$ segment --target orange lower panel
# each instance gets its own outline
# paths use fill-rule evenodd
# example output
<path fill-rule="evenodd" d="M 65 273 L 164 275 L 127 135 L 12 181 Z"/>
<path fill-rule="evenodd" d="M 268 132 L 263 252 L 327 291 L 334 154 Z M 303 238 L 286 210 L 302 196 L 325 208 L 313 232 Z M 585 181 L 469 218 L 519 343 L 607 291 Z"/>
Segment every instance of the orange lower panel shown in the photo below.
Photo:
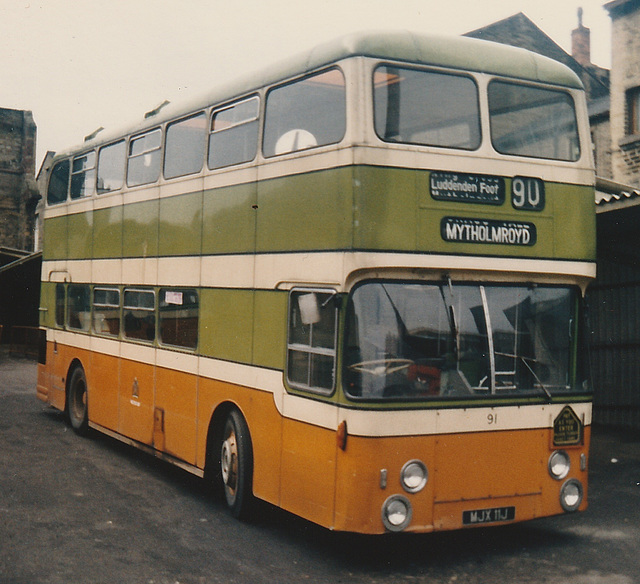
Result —
<path fill-rule="evenodd" d="M 119 376 L 119 359 L 115 357 L 98 353 L 92 353 L 90 366 L 85 371 L 87 375 L 87 382 L 89 389 L 89 409 L 92 421 L 102 426 L 115 430 L 118 426 L 118 398 Z"/>
<path fill-rule="evenodd" d="M 336 432 L 290 419 L 283 419 L 282 467 L 282 486 L 281 505 L 284 509 L 324 526 L 331 526 L 333 522 L 336 457 Z"/>
<path fill-rule="evenodd" d="M 157 367 L 156 372 L 155 412 L 154 421 L 160 414 L 158 410 L 162 412 L 162 423 L 154 422 L 154 443 L 156 447 L 173 456 L 193 465 L 196 463 L 196 420 L 197 376 L 163 368 Z"/>
<path fill-rule="evenodd" d="M 271 393 L 149 365 L 58 345 L 56 353 L 48 344 L 47 368 L 38 367 L 39 396 L 57 407 L 64 408 L 64 385 L 72 359 L 80 360 L 87 374 L 91 420 L 128 438 L 144 443 L 202 469 L 212 416 L 222 402 L 233 403 L 248 421 L 254 456 L 254 495 L 328 528 L 365 533 L 384 533 L 381 510 L 389 496 L 402 495 L 412 507 L 412 520 L 405 530 L 421 532 L 486 524 L 498 524 L 563 513 L 559 499 L 562 484 L 570 478 L 579 479 L 586 494 L 580 509 L 586 508 L 587 471 L 580 456 L 588 453 L 590 427 L 584 428 L 584 445 L 565 448 L 571 460 L 571 473 L 560 482 L 549 477 L 548 460 L 553 448 L 551 429 L 542 429 L 376 438 L 348 435 L 345 451 L 338 448 L 335 431 L 281 416 Z M 414 458 L 424 462 L 430 474 L 426 485 L 418 494 L 407 493 L 401 485 L 402 466 Z"/>
<path fill-rule="evenodd" d="M 382 508 L 388 497 L 399 494 L 411 503 L 412 519 L 406 530 L 420 532 L 454 529 L 476 525 L 508 523 L 565 513 L 560 504 L 560 489 L 568 478 L 577 478 L 583 486 L 585 495 L 580 510 L 586 509 L 587 471 L 581 468 L 580 455 L 588 452 L 590 428 L 586 427 L 584 445 L 565 449 L 571 460 L 571 473 L 561 481 L 552 479 L 548 471 L 548 459 L 554 449 L 550 443 L 550 430 L 523 430 L 406 437 L 368 438 L 349 436 L 346 450 L 338 452 L 334 529 L 366 533 L 383 533 Z M 401 468 L 412 459 L 421 460 L 428 468 L 429 478 L 423 490 L 416 494 L 406 493 L 401 483 Z M 481 511 L 466 524 L 462 515 L 465 511 Z M 502 507 L 513 507 L 513 516 L 507 511 Z"/>
<path fill-rule="evenodd" d="M 121 358 L 120 363 L 119 412 L 119 420 L 117 432 L 138 442 L 148 445 L 153 445 L 153 421 L 155 370 L 154 365 L 147 365 Z"/>

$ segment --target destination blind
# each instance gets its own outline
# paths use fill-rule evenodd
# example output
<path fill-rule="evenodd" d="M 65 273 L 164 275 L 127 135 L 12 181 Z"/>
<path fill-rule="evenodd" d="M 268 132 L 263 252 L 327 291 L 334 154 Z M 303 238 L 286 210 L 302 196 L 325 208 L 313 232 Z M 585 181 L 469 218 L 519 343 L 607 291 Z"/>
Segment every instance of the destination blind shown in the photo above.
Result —
<path fill-rule="evenodd" d="M 505 182 L 503 178 L 494 176 L 432 171 L 430 177 L 430 192 L 433 199 L 440 200 L 501 205 L 505 200 Z"/>
<path fill-rule="evenodd" d="M 511 245 L 520 246 L 534 246 L 537 240 L 537 233 L 535 225 L 528 222 L 508 221 L 454 217 L 444 217 L 441 221 L 441 235 L 443 240 L 450 242 Z"/>

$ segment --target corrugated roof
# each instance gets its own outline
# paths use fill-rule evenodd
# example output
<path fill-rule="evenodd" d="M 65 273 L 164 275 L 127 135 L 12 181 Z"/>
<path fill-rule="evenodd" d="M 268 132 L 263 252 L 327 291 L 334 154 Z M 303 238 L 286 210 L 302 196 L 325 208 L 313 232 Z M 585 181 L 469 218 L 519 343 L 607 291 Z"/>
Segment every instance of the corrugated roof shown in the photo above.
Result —
<path fill-rule="evenodd" d="M 638 205 L 640 204 L 640 189 L 601 177 L 596 177 L 596 205 L 599 207 L 598 212 L 602 212 L 619 208 Z"/>

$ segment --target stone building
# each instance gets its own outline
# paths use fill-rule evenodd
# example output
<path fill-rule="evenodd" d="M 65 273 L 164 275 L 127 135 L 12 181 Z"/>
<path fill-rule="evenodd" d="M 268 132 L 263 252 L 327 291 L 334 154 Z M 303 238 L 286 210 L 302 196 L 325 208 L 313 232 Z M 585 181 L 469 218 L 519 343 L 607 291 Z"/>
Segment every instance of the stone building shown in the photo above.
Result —
<path fill-rule="evenodd" d="M 619 182 L 640 187 L 640 12 L 640 0 L 616 0 L 605 5 L 610 15 L 612 23 L 611 113 L 611 128 L 613 179 Z"/>
<path fill-rule="evenodd" d="M 35 181 L 35 161 L 36 127 L 31 112 L 11 109 L 0 108 L 0 246 L 15 249 L 32 251 L 34 247 L 35 211 L 39 196 Z"/>

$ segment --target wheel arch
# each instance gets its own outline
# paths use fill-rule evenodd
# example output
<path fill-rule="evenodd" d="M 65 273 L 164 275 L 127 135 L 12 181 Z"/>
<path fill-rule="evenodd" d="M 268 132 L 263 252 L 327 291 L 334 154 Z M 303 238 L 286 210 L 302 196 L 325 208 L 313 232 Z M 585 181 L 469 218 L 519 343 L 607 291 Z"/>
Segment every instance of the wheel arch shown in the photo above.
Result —
<path fill-rule="evenodd" d="M 242 417 L 247 427 L 248 433 L 247 437 L 250 448 L 253 454 L 253 445 L 251 435 L 251 429 L 248 420 L 243 410 L 236 402 L 230 401 L 223 401 L 217 405 L 212 414 L 209 423 L 207 431 L 205 457 L 205 465 L 204 472 L 206 478 L 212 479 L 212 472 L 215 472 L 216 466 L 218 462 L 219 453 L 216 448 L 219 439 L 222 435 L 227 417 L 232 410 L 236 410 Z"/>
<path fill-rule="evenodd" d="M 65 413 L 68 414 L 69 402 L 70 387 L 71 379 L 75 370 L 78 368 L 82 369 L 85 375 L 85 380 L 87 375 L 87 371 L 79 358 L 74 357 L 71 361 L 67 369 L 65 381 Z M 89 386 L 87 381 L 87 400 L 89 396 Z"/>

